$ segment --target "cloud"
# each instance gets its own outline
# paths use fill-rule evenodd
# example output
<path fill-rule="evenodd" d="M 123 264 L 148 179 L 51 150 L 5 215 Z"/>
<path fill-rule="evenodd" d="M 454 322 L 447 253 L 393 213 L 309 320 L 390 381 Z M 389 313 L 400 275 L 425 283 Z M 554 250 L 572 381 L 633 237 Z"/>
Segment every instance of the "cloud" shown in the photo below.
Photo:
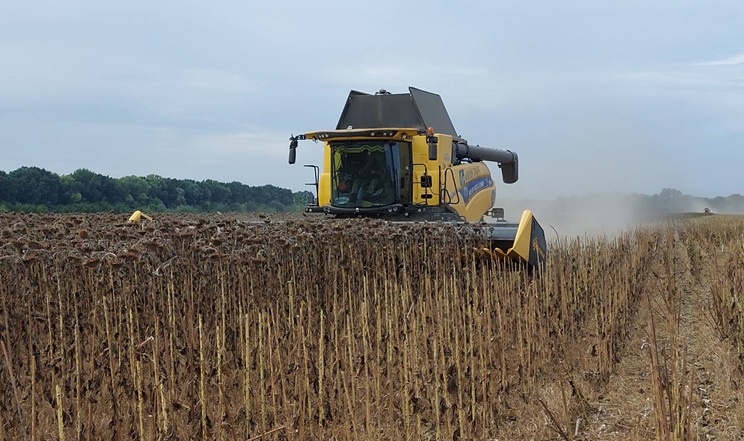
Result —
<path fill-rule="evenodd" d="M 664 70 L 628 73 L 621 76 L 630 85 L 650 87 L 655 88 L 660 91 L 674 91 L 688 95 L 698 95 L 702 92 L 707 95 L 703 98 L 707 100 L 715 97 L 724 98 L 730 97 L 730 92 L 735 92 L 744 88 L 744 76 L 735 73 L 705 72 L 697 71 L 683 67 L 678 70 Z"/>
<path fill-rule="evenodd" d="M 288 147 L 289 143 L 287 133 L 257 129 L 258 130 L 235 133 L 203 134 L 190 137 L 185 148 L 191 153 L 200 155 L 200 159 L 211 159 L 220 162 L 229 161 L 233 158 L 244 156 L 264 160 L 269 157 L 287 159 L 288 149 L 280 149 L 276 147 L 277 140 L 282 139 L 287 141 L 284 147 Z"/>
<path fill-rule="evenodd" d="M 707 90 L 715 94 L 735 92 L 744 88 L 744 50 L 737 54 L 724 58 L 709 61 L 688 63 L 673 63 L 657 65 L 651 70 L 640 70 L 620 73 L 617 77 L 620 81 L 626 81 L 640 85 L 646 85 L 678 89 L 678 90 L 695 91 Z"/>
<path fill-rule="evenodd" d="M 695 65 L 700 66 L 731 66 L 744 65 L 744 49 L 741 52 L 732 56 L 721 59 L 703 62 L 695 63 Z"/>

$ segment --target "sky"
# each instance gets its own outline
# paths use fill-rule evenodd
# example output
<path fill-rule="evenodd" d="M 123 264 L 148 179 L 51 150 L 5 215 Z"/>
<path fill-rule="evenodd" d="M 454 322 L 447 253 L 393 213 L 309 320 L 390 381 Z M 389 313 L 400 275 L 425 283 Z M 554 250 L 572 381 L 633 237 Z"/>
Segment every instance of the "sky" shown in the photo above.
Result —
<path fill-rule="evenodd" d="M 156 175 L 182 179 L 233 181 L 303 190 L 313 175 L 303 164 L 321 164 L 321 144 L 300 143 L 296 165 L 286 163 L 290 134 L 335 128 L 349 90 L 405 92 L 411 86 L 441 94 L 458 133 L 472 144 L 516 151 L 520 159 L 520 181 L 498 187 L 500 197 L 549 198 L 607 192 L 655 194 L 667 187 L 704 198 L 744 192 L 744 2 L 737 0 L 709 1 L 676 0 L 580 1 L 428 1 L 382 0 L 359 3 L 333 0 L 211 1 L 173 0 L 112 2 L 69 0 L 63 2 L 30 0 L 5 4 L 0 20 L 0 170 L 10 171 L 22 166 L 36 166 L 62 175 L 83 168 L 114 177 Z"/>

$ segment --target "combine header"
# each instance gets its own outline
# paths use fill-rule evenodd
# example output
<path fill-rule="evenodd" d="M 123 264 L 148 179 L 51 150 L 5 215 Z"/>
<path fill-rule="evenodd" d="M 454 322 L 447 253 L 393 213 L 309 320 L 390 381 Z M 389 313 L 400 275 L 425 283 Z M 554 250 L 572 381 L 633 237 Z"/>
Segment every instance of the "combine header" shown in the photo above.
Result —
<path fill-rule="evenodd" d="M 295 164 L 298 140 L 323 141 L 324 157 L 322 169 L 315 167 L 317 196 L 316 203 L 307 207 L 306 211 L 342 217 L 381 217 L 396 221 L 421 221 L 466 222 L 474 224 L 490 242 L 489 253 L 500 258 L 515 260 L 533 267 L 544 263 L 546 250 L 544 231 L 528 209 L 523 212 L 519 223 L 505 222 L 502 209 L 493 209 L 497 187 L 484 161 L 497 162 L 504 183 L 511 184 L 518 180 L 518 156 L 515 152 L 471 145 L 458 135 L 439 95 L 411 87 L 408 94 L 393 94 L 382 90 L 373 95 L 351 90 L 335 130 L 310 132 L 290 137 L 289 164 Z"/>

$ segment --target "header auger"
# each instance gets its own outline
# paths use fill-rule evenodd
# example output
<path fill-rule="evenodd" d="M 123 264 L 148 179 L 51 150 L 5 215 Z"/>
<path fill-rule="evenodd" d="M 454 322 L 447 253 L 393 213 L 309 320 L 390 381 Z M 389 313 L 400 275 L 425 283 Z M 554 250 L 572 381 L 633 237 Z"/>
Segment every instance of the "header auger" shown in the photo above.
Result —
<path fill-rule="evenodd" d="M 306 211 L 344 217 L 383 217 L 392 220 L 466 222 L 475 223 L 490 241 L 489 253 L 500 258 L 516 260 L 532 267 L 544 264 L 546 249 L 544 231 L 528 209 L 523 212 L 519 223 L 508 223 L 503 218 L 503 209 L 492 209 L 495 202 L 495 183 L 484 161 L 496 162 L 501 170 L 503 182 L 509 184 L 518 181 L 518 155 L 511 151 L 470 145 L 458 135 L 439 95 L 411 87 L 409 93 L 395 94 L 382 90 L 373 95 L 355 91 L 350 92 L 336 129 L 304 133 L 290 138 L 289 164 L 295 163 L 298 140 L 323 141 L 324 158 L 322 167 L 316 169 L 317 200 Z M 484 222 L 485 217 L 493 218 L 496 222 Z"/>

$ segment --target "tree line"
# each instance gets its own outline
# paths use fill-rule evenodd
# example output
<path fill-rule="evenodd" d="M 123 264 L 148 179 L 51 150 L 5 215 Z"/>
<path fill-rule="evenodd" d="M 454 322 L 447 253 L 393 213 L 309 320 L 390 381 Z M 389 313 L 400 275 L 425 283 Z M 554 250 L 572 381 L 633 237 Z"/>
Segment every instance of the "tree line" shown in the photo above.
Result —
<path fill-rule="evenodd" d="M 640 209 L 646 212 L 677 213 L 708 211 L 724 214 L 740 214 L 744 213 L 744 195 L 738 194 L 733 194 L 726 196 L 718 196 L 710 198 L 699 197 L 685 194 L 676 189 L 670 188 L 664 188 L 660 193 L 648 196 L 644 195 L 636 195 Z"/>
<path fill-rule="evenodd" d="M 313 194 L 307 191 L 297 192 L 271 185 L 250 186 L 237 182 L 224 183 L 213 180 L 195 181 L 196 180 L 166 178 L 156 175 L 113 178 L 85 169 L 80 169 L 68 175 L 61 175 L 36 167 L 22 167 L 10 172 L 0 171 L 0 211 L 31 212 L 95 212 L 106 211 L 127 212 L 135 210 L 158 212 L 168 211 L 181 212 L 225 211 L 240 212 L 250 212 L 254 211 L 271 212 L 298 211 L 312 200 Z"/>

